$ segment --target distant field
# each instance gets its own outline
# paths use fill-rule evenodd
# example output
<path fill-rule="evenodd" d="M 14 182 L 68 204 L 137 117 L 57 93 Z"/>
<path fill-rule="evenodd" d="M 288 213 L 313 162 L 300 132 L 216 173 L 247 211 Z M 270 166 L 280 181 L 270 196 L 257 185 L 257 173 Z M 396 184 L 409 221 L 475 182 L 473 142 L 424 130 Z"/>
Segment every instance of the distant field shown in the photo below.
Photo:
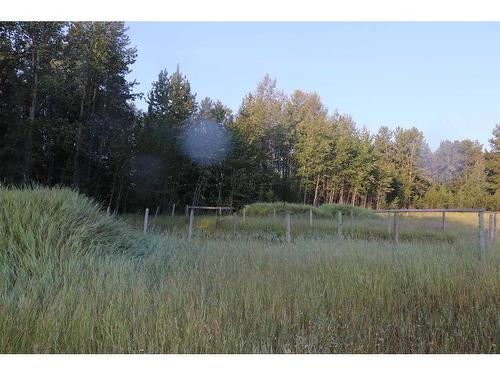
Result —
<path fill-rule="evenodd" d="M 394 247 L 388 234 L 389 219 L 359 212 L 351 224 L 348 216 L 344 218 L 343 239 L 336 238 L 336 215 L 314 216 L 313 229 L 309 228 L 309 213 L 296 212 L 292 219 L 293 242 L 288 245 L 284 239 L 285 218 L 278 212 L 276 216 L 255 214 L 249 208 L 244 222 L 239 212 L 236 241 L 231 239 L 232 218 L 209 215 L 195 215 L 195 234 L 192 242 L 187 241 L 187 218 L 181 213 L 173 219 L 168 215 L 152 216 L 148 235 L 142 235 L 143 215 L 129 215 L 110 218 L 91 201 L 68 190 L 44 189 L 20 191 L 0 189 L 0 351 L 4 353 L 48 352 L 53 353 L 196 353 L 499 353 L 500 240 L 490 243 L 486 254 L 479 260 L 477 245 L 477 214 L 447 214 L 448 224 L 445 234 L 440 228 L 440 216 L 401 218 L 401 245 Z"/>

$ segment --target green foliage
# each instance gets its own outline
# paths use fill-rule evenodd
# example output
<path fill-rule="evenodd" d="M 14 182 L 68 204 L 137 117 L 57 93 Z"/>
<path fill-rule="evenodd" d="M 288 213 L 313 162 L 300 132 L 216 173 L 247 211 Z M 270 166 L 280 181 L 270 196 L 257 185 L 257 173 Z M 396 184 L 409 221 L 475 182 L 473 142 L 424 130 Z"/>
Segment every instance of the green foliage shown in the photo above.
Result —
<path fill-rule="evenodd" d="M 490 140 L 490 150 L 485 154 L 486 168 L 486 177 L 487 189 L 490 194 L 499 194 L 500 190 L 500 124 L 497 124 L 492 133 L 494 135 Z M 497 205 L 497 210 L 500 206 Z"/>
<path fill-rule="evenodd" d="M 490 150 L 485 153 L 477 140 L 444 141 L 435 152 L 431 152 L 422 133 L 415 128 L 390 130 L 384 126 L 375 134 L 359 128 L 348 114 L 330 113 L 317 93 L 296 90 L 289 96 L 279 89 L 276 81 L 266 74 L 254 90 L 245 96 L 235 117 L 221 101 L 204 98 L 199 104 L 189 81 L 178 67 L 170 73 L 162 69 L 147 96 L 148 108 L 145 113 L 135 109 L 133 88 L 137 84 L 126 79 L 137 56 L 137 49 L 131 45 L 124 22 L 0 22 L 0 180 L 6 184 L 40 183 L 46 186 L 70 186 L 121 212 L 135 212 L 146 207 L 159 207 L 160 212 L 168 212 L 174 204 L 228 205 L 239 207 L 248 203 L 282 201 L 317 205 L 338 203 L 370 208 L 422 206 L 428 201 L 433 205 L 451 205 L 449 198 L 432 191 L 441 186 L 454 195 L 453 204 L 499 209 L 496 198 L 500 184 L 498 126 L 494 129 Z M 209 166 L 185 154 L 182 147 L 192 126 L 202 129 L 205 123 L 215 123 L 229 138 L 222 153 L 214 150 L 208 136 L 198 153 L 207 156 L 224 154 L 224 158 Z"/>

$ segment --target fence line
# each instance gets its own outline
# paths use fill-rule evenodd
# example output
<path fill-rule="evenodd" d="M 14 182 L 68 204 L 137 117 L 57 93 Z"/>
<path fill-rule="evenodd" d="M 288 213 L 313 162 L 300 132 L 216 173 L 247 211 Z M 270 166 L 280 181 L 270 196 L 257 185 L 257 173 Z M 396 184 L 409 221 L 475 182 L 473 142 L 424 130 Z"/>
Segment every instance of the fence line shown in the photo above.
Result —
<path fill-rule="evenodd" d="M 392 228 L 394 244 L 399 244 L 399 222 L 398 217 L 400 213 L 442 213 L 442 224 L 441 222 L 443 233 L 446 228 L 446 212 L 461 213 L 478 213 L 478 233 L 479 247 L 482 253 L 486 251 L 486 240 L 484 224 L 484 215 L 486 211 L 485 209 L 458 208 L 456 209 L 398 209 L 376 210 L 372 211 L 375 213 L 386 213 L 393 214 L 393 223 Z M 496 219 L 496 213 L 491 213 L 489 220 L 489 228 L 488 239 L 491 243 L 495 237 L 496 225 L 495 221 Z M 390 229 L 388 234 L 391 234 Z"/>
<path fill-rule="evenodd" d="M 485 212 L 486 210 L 481 208 L 481 209 L 458 208 L 456 209 L 391 209 L 373 210 L 374 213 L 396 213 L 394 212 L 401 213 L 409 212 L 412 213 L 429 213 L 450 212 L 455 212 L 459 213 L 466 212 Z"/>
<path fill-rule="evenodd" d="M 495 212 L 490 213 L 488 219 L 488 230 L 487 234 L 484 225 L 486 209 L 456 208 L 458 209 L 395 209 L 373 210 L 374 213 L 386 213 L 392 216 L 392 220 L 389 220 L 388 231 L 395 245 L 400 244 L 400 213 L 441 213 L 441 228 L 444 234 L 446 230 L 446 213 L 478 213 L 478 237 L 479 247 L 482 253 L 486 250 L 487 244 L 493 242 L 496 235 L 497 216 Z M 186 214 L 189 218 L 188 239 L 192 240 L 194 229 L 194 212 L 196 209 L 203 210 L 216 210 L 220 220 L 223 211 L 232 211 L 232 238 L 236 239 L 236 231 L 237 213 L 235 207 L 222 207 L 196 206 L 186 205 Z M 292 243 L 291 213 L 286 213 L 285 220 L 285 236 L 287 243 Z M 343 239 L 343 215 L 341 209 L 337 213 L 337 238 Z M 148 231 L 149 217 L 149 208 L 145 208 L 143 232 L 145 235 Z M 309 227 L 312 232 L 314 225 L 314 217 L 312 207 L 309 210 Z M 350 218 L 350 225 L 351 231 L 354 226 L 354 213 L 352 207 L 349 212 Z M 245 222 L 246 214 L 246 207 L 243 207 L 242 214 L 243 222 Z M 173 219 L 175 216 L 175 202 L 171 213 Z M 110 208 L 108 205 L 106 215 L 110 216 Z M 158 215 L 159 207 L 156 208 L 155 217 Z M 273 219 L 276 215 L 276 210 L 273 208 Z"/>

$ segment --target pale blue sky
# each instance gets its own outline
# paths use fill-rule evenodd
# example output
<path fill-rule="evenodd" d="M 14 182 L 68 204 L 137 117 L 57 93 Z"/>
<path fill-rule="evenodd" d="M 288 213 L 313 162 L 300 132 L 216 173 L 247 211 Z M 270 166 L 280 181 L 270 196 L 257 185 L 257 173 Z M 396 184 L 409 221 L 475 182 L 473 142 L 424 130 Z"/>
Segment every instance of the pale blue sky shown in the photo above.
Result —
<path fill-rule="evenodd" d="M 130 39 L 138 49 L 138 57 L 129 78 L 137 80 L 136 92 L 148 93 L 161 68 L 173 73 L 177 64 L 190 81 L 199 101 L 206 96 L 220 100 L 236 112 L 245 94 L 255 89 L 258 82 L 266 73 L 277 79 L 278 87 L 289 94 L 298 89 L 317 92 L 331 112 L 349 113 L 360 127 L 365 126 L 373 132 L 383 125 L 393 128 L 415 126 L 423 131 L 431 148 L 435 149 L 443 139 L 476 139 L 486 145 L 496 123 L 500 122 L 500 23 L 180 23 L 128 23 Z M 146 109 L 144 101 L 137 104 L 139 108 Z"/>

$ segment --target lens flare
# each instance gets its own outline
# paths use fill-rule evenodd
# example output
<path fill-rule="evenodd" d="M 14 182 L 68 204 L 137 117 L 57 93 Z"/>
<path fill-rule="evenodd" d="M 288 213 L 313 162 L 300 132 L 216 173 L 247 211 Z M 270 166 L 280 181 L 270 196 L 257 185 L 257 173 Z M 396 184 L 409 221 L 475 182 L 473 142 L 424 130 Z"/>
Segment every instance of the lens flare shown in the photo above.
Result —
<path fill-rule="evenodd" d="M 188 122 L 184 129 L 182 136 L 182 150 L 184 154 L 197 164 L 204 166 L 209 166 L 216 165 L 224 161 L 228 155 L 230 144 L 230 136 L 228 131 L 224 125 L 216 122 L 215 120 L 208 118 L 198 118 Z"/>

